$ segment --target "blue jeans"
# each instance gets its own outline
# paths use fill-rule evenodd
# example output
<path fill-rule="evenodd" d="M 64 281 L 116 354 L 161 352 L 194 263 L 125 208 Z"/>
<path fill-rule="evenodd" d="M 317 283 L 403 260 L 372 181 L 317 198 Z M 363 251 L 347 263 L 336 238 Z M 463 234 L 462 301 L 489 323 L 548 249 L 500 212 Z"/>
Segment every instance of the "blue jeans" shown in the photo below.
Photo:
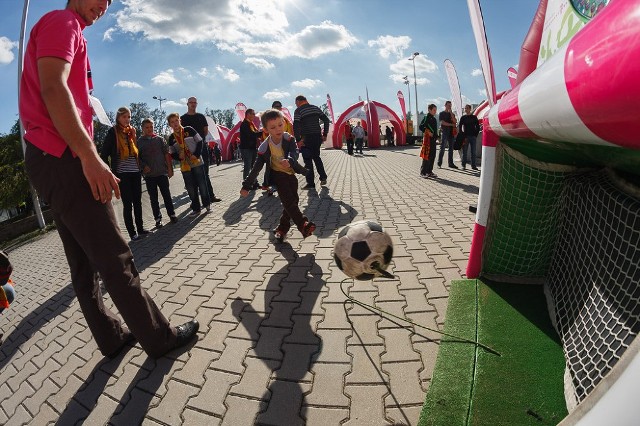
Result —
<path fill-rule="evenodd" d="M 169 216 L 170 217 L 175 216 L 175 211 L 170 191 L 169 179 L 167 175 L 160 175 L 162 176 L 145 177 L 145 180 L 154 218 L 156 220 L 162 220 L 162 214 L 160 210 L 158 199 L 158 189 L 159 189 L 164 201 L 165 207 Z"/>
<path fill-rule="evenodd" d="M 15 291 L 13 286 L 8 283 L 7 283 L 3 285 L 2 286 L 3 291 L 4 289 L 9 304 L 11 304 L 15 298 Z M 4 312 L 4 308 L 0 308 L 0 313 Z"/>
<path fill-rule="evenodd" d="M 208 207 L 210 204 L 210 199 L 207 186 L 204 165 L 191 168 L 191 171 L 186 172 L 182 172 L 187 192 L 191 201 L 191 209 L 194 211 L 200 211 L 202 207 Z M 198 191 L 202 200 L 202 206 L 198 197 L 198 196 Z"/>
<path fill-rule="evenodd" d="M 445 132 L 443 131 L 441 135 L 441 143 L 440 150 L 438 158 L 438 165 L 441 166 L 443 161 L 444 151 L 448 144 L 449 149 L 448 156 L 448 165 L 450 166 L 454 165 L 453 155 L 454 151 L 453 146 L 453 137 L 451 132 Z"/>
<path fill-rule="evenodd" d="M 467 143 L 463 146 L 462 153 L 462 163 L 463 167 L 468 163 L 467 158 L 467 145 L 471 148 L 470 149 L 471 153 L 471 157 L 470 161 L 472 168 L 476 168 L 476 142 L 477 136 L 466 136 Z"/>
<path fill-rule="evenodd" d="M 243 163 L 243 181 L 247 178 L 250 173 L 253 166 L 256 160 L 257 154 L 257 149 L 240 149 L 242 157 Z"/>

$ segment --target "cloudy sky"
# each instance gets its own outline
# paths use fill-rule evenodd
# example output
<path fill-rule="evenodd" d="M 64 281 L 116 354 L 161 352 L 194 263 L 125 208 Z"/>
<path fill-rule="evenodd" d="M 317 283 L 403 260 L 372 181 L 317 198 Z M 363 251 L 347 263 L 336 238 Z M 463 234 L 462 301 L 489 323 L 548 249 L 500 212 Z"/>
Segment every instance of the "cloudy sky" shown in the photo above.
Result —
<path fill-rule="evenodd" d="M 395 2 L 370 0 L 116 0 L 102 19 L 86 30 L 96 95 L 110 112 L 132 102 L 146 102 L 152 109 L 160 105 L 153 97 L 167 98 L 161 103 L 165 111 L 186 112 L 186 100 L 190 95 L 199 97 L 199 110 L 233 108 L 238 101 L 259 111 L 268 108 L 276 98 L 292 110 L 295 96 L 302 93 L 316 105 L 325 104 L 327 93 L 331 96 L 336 117 L 360 98 L 365 99 L 367 87 L 370 99 L 385 103 L 401 115 L 396 91 L 401 90 L 408 101 L 407 86 L 403 84 L 403 76 L 409 76 L 411 83 L 411 110 L 415 112 L 413 62 L 407 59 L 415 52 L 420 52 L 415 61 L 419 110 L 425 110 L 428 103 L 434 102 L 440 107 L 451 96 L 443 65 L 444 59 L 450 59 L 456 67 L 465 101 L 478 103 L 485 98 L 484 85 L 465 0 L 416 0 Z M 538 0 L 480 0 L 499 90 L 509 88 L 505 70 L 517 64 L 520 48 L 538 4 Z M 0 133 L 7 133 L 17 117 L 17 76 L 18 46 L 23 0 L 3 0 L 3 12 L 0 18 L 0 78 L 4 82 L 0 107 Z M 54 8 L 64 8 L 65 0 L 30 1 L 27 32 L 43 14 Z"/>

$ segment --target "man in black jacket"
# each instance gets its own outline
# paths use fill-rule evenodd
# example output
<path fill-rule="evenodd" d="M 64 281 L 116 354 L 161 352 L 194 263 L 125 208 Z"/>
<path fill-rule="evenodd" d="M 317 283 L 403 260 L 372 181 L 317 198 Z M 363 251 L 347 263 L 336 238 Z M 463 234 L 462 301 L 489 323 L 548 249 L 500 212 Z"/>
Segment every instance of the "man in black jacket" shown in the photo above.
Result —
<path fill-rule="evenodd" d="M 470 146 L 471 154 L 471 160 L 470 162 L 473 170 L 478 170 L 476 163 L 476 140 L 480 130 L 479 122 L 477 116 L 471 113 L 471 105 L 465 105 L 465 115 L 462 116 L 459 123 L 459 132 L 463 134 L 467 142 L 462 146 L 462 163 L 463 169 L 466 169 L 467 159 L 467 146 Z"/>
<path fill-rule="evenodd" d="M 305 96 L 300 95 L 295 98 L 296 109 L 294 112 L 294 121 L 293 126 L 296 139 L 301 145 L 300 150 L 306 167 L 309 171 L 306 177 L 307 184 L 303 189 L 315 189 L 314 176 L 314 162 L 317 169 L 321 185 L 326 185 L 327 181 L 327 177 L 322 160 L 320 157 L 320 149 L 321 145 L 326 139 L 328 132 L 330 120 L 317 106 L 309 104 Z M 322 131 L 319 122 L 321 120 L 324 124 Z"/>

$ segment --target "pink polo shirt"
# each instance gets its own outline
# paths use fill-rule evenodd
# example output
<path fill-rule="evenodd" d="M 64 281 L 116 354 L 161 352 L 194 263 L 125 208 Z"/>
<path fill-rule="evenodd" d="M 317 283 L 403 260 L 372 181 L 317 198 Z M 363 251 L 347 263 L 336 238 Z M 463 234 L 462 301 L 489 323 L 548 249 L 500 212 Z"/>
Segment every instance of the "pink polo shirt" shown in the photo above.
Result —
<path fill-rule="evenodd" d="M 54 57 L 62 59 L 71 64 L 71 68 L 67 83 L 73 97 L 80 119 L 90 136 L 93 137 L 93 125 L 92 121 L 93 111 L 89 98 L 87 43 L 82 32 L 86 25 L 77 13 L 66 9 L 49 12 L 40 19 L 32 29 L 26 50 L 20 86 L 19 113 L 26 132 L 25 137 L 28 141 L 42 150 L 57 157 L 61 157 L 68 145 L 55 128 L 42 99 L 37 64 L 38 59 L 45 57 Z"/>

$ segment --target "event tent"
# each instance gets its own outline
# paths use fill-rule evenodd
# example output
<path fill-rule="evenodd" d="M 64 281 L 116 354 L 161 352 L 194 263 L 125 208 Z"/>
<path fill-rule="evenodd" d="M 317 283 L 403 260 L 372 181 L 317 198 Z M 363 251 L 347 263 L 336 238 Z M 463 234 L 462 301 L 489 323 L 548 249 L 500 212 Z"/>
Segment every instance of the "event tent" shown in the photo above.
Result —
<path fill-rule="evenodd" d="M 346 109 L 339 117 L 335 123 L 332 137 L 333 147 L 341 150 L 344 133 L 344 124 L 347 120 L 354 119 L 361 120 L 368 136 L 368 144 L 369 148 L 376 148 L 380 147 L 380 134 L 379 130 L 380 120 L 389 120 L 395 131 L 395 140 L 397 145 L 405 145 L 406 141 L 406 134 L 402 121 L 394 111 L 384 104 L 376 101 L 360 101 Z"/>

